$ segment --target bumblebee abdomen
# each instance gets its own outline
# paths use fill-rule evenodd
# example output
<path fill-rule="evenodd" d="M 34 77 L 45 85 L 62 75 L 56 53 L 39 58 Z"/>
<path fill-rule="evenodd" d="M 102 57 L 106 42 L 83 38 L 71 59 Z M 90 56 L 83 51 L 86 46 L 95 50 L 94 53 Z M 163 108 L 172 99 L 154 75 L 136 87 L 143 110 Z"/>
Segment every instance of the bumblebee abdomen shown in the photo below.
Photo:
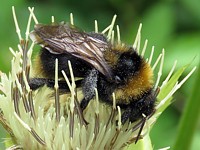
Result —
<path fill-rule="evenodd" d="M 54 78 L 55 72 L 55 63 L 56 57 L 58 60 L 58 71 L 59 77 L 63 77 L 61 71 L 64 70 L 67 76 L 70 76 L 70 73 L 68 64 L 68 60 L 70 60 L 71 63 L 73 68 L 73 72 L 75 77 L 84 77 L 87 71 L 88 70 L 92 68 L 84 61 L 69 54 L 64 54 L 66 53 L 60 54 L 54 54 L 48 51 L 47 49 L 43 48 L 42 48 L 40 53 L 37 59 L 38 62 L 36 62 L 41 64 L 37 65 L 36 63 L 37 68 L 36 69 L 37 74 L 36 75 L 37 77 L 40 73 L 41 75 L 39 76 L 44 76 L 50 78 Z"/>

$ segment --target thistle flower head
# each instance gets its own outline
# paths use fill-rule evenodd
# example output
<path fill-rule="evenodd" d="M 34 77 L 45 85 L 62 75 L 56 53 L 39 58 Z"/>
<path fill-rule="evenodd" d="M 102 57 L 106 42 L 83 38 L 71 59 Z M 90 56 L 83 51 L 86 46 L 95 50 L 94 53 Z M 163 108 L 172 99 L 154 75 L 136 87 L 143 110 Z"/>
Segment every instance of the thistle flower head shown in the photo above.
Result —
<path fill-rule="evenodd" d="M 121 124 L 121 112 L 120 107 L 116 107 L 115 102 L 115 96 L 113 92 L 113 106 L 110 107 L 99 102 L 98 97 L 98 91 L 96 90 L 95 100 L 90 102 L 90 106 L 84 112 L 80 111 L 78 99 L 82 96 L 81 91 L 76 89 L 73 73 L 73 66 L 68 62 L 70 70 L 70 74 L 71 81 L 69 80 L 64 71 L 62 72 L 70 90 L 69 94 L 59 96 L 58 75 L 57 77 L 58 61 L 55 62 L 55 88 L 54 92 L 45 86 L 36 91 L 32 91 L 29 86 L 28 82 L 32 69 L 31 57 L 34 43 L 30 43 L 29 38 L 30 25 L 32 20 L 37 24 L 38 22 L 33 12 L 34 8 L 29 8 L 30 14 L 24 39 L 22 38 L 13 6 L 13 13 L 16 30 L 19 40 L 18 49 L 9 48 L 13 56 L 11 63 L 11 70 L 8 75 L 1 73 L 0 89 L 2 93 L 0 96 L 0 106 L 1 110 L 0 115 L 0 122 L 10 135 L 11 136 L 4 141 L 6 142 L 11 141 L 13 145 L 9 149 L 15 149 L 19 148 L 26 149 L 120 149 L 126 147 L 131 143 L 135 142 L 141 125 L 140 121 L 132 123 Z M 152 60 L 154 52 L 154 47 L 152 47 L 151 54 L 146 60 L 151 66 L 154 71 L 157 66 L 159 71 L 155 73 L 157 77 L 155 83 L 155 88 L 160 87 L 160 92 L 157 98 L 156 112 L 147 121 L 144 126 L 139 143 L 143 143 L 143 141 L 150 141 L 148 135 L 150 129 L 153 125 L 158 117 L 171 102 L 172 96 L 192 74 L 194 72 L 195 68 L 180 82 L 177 81 L 180 76 L 187 66 L 184 67 L 173 73 L 177 62 L 175 62 L 171 70 L 165 80 L 160 84 L 165 52 L 163 48 L 162 52 L 153 64 Z M 147 39 L 142 49 L 140 47 L 141 31 L 142 25 L 140 24 L 136 38 L 133 46 L 142 57 L 146 54 Z M 112 42 L 114 42 L 115 33 L 113 29 L 116 17 L 115 15 L 111 23 L 102 33 L 107 34 L 107 38 Z M 117 25 L 117 42 L 121 43 L 119 27 Z M 95 32 L 99 32 L 98 29 L 97 21 L 95 21 Z M 73 17 L 71 13 L 71 24 L 74 24 Z M 54 17 L 52 17 L 52 22 L 54 22 Z"/>

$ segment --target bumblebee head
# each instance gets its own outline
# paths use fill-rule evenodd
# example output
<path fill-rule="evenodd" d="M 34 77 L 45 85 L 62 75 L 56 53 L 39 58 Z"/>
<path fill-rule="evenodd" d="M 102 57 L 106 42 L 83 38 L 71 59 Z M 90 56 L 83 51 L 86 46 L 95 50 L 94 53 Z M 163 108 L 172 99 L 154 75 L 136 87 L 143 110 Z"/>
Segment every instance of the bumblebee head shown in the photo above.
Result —
<path fill-rule="evenodd" d="M 139 56 L 135 50 L 132 49 L 134 48 L 130 48 L 130 50 L 126 52 L 123 52 L 120 56 L 117 62 L 115 69 L 114 68 L 115 79 L 117 83 L 122 83 L 126 82 L 129 78 L 131 78 L 136 75 L 137 75 L 137 74 L 141 67 L 142 60 L 141 56 Z"/>

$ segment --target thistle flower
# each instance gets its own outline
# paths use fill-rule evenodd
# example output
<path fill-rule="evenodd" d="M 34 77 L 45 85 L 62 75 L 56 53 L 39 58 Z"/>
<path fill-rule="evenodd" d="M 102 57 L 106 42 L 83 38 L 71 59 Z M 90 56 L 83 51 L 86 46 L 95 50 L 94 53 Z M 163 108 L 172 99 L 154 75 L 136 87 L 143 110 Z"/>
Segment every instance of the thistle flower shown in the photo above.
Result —
<path fill-rule="evenodd" d="M 1 110 L 0 115 L 0 122 L 8 132 L 10 136 L 6 138 L 5 143 L 11 143 L 7 149 L 81 149 L 116 149 L 129 148 L 130 144 L 136 140 L 141 124 L 140 122 L 121 124 L 121 112 L 120 107 L 116 107 L 115 102 L 115 96 L 113 92 L 113 107 L 106 106 L 100 103 L 98 99 L 98 92 L 96 89 L 96 96 L 94 101 L 91 101 L 90 106 L 82 113 L 79 108 L 77 97 L 81 97 L 81 91 L 76 89 L 73 73 L 73 69 L 69 61 L 68 63 L 71 75 L 70 77 L 72 81 L 70 81 L 63 71 L 63 75 L 70 89 L 70 93 L 59 96 L 58 75 L 58 61 L 55 62 L 55 84 L 53 96 L 52 95 L 52 91 L 45 86 L 36 91 L 31 90 L 28 83 L 29 78 L 32 73 L 32 68 L 31 57 L 34 43 L 30 44 L 29 37 L 30 26 L 32 19 L 37 24 L 38 22 L 33 12 L 34 8 L 29 8 L 30 14 L 25 35 L 25 39 L 22 38 L 16 17 L 14 7 L 12 7 L 14 20 L 19 40 L 18 49 L 14 50 L 10 48 L 13 58 L 11 62 L 11 70 L 8 75 L 1 73 L 0 89 L 2 93 L 0 96 L 0 106 Z M 187 66 L 181 68 L 174 73 L 175 68 L 177 61 L 175 61 L 170 72 L 164 81 L 160 84 L 160 79 L 162 75 L 162 71 L 164 60 L 165 51 L 164 48 L 153 65 L 152 60 L 154 52 L 154 48 L 153 46 L 149 57 L 146 61 L 151 65 L 153 70 L 157 67 L 159 67 L 155 84 L 155 88 L 160 87 L 160 92 L 157 98 L 156 112 L 149 118 L 145 124 L 141 134 L 141 138 L 138 143 L 131 146 L 131 148 L 139 149 L 141 147 L 148 147 L 148 149 L 152 149 L 149 133 L 150 130 L 161 113 L 168 107 L 172 100 L 172 96 L 192 74 L 196 68 L 195 66 L 186 77 L 182 81 L 178 82 L 179 78 Z M 140 24 L 136 38 L 133 46 L 141 56 L 144 56 L 147 44 L 147 39 L 141 52 L 140 51 L 140 47 L 141 31 L 142 25 Z M 111 23 L 102 33 L 107 34 L 108 39 L 112 42 L 114 41 L 114 33 L 113 29 L 116 16 L 115 14 Z M 117 38 L 118 42 L 121 42 L 120 37 L 119 26 L 117 26 Z M 97 21 L 95 21 L 95 32 L 98 32 L 98 28 Z M 71 13 L 71 24 L 73 24 L 73 17 Z M 52 22 L 54 22 L 54 17 L 52 17 Z M 116 119 L 118 122 L 116 125 Z"/>

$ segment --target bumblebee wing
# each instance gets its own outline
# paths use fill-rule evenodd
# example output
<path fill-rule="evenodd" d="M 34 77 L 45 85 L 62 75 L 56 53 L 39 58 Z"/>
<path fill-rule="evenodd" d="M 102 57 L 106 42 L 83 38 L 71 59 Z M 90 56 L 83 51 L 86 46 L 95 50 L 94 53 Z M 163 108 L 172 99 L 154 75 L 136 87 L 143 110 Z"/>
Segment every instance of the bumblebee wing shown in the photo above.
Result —
<path fill-rule="evenodd" d="M 104 58 L 104 56 L 103 52 L 108 49 L 108 43 L 105 39 L 103 35 L 99 35 L 95 37 L 94 35 L 88 33 L 82 32 L 72 25 L 65 24 L 53 25 L 42 25 L 38 24 L 37 26 L 36 24 L 35 30 L 31 32 L 30 36 L 33 41 L 43 46 L 47 49 L 52 53 L 59 54 L 64 53 L 68 53 L 87 62 L 94 67 L 108 78 L 111 78 L 112 75 L 110 67 L 109 67 Z"/>

